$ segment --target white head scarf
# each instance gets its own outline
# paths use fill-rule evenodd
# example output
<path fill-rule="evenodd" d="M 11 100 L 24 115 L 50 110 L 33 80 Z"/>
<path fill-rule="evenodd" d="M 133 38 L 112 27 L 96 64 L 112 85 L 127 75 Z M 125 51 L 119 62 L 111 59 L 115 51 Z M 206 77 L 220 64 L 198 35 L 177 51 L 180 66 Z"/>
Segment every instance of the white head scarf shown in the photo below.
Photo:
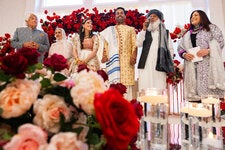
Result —
<path fill-rule="evenodd" d="M 63 43 L 63 47 L 64 49 L 68 49 L 68 44 L 66 43 L 68 43 L 66 34 L 64 29 L 62 28 L 57 27 L 55 30 L 61 30 L 62 35 L 62 39 L 61 40 L 57 40 L 56 38 L 56 42 L 62 42 Z"/>
<path fill-rule="evenodd" d="M 57 27 L 55 30 L 60 30 L 62 34 L 62 39 L 60 40 L 67 40 L 67 37 L 64 29 L 62 28 Z M 56 39 L 56 43 L 58 41 L 60 41 Z"/>

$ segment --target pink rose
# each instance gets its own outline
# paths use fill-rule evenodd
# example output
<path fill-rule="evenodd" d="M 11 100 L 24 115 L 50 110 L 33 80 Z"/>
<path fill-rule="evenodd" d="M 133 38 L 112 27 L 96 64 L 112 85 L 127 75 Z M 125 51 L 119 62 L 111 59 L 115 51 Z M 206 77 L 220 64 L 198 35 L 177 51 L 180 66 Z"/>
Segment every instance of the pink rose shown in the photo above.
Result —
<path fill-rule="evenodd" d="M 52 133 L 56 133 L 59 131 L 60 127 L 60 114 L 63 114 L 65 118 L 65 121 L 69 121 L 70 120 L 71 112 L 70 110 L 65 103 L 63 98 L 55 95 L 53 95 L 47 94 L 49 95 L 45 95 L 42 100 L 39 100 L 34 103 L 34 110 L 35 116 L 33 122 L 39 126 L 43 128 Z"/>
<path fill-rule="evenodd" d="M 21 126 L 20 126 L 18 130 L 18 134 L 14 135 L 9 143 L 8 143 L 4 146 L 4 150 L 27 150 L 25 149 L 33 150 L 37 150 L 41 149 L 41 148 L 46 146 L 47 142 L 47 133 L 43 131 L 40 127 L 30 124 L 25 124 Z"/>
<path fill-rule="evenodd" d="M 66 132 L 62 133 L 59 133 L 55 135 L 51 138 L 50 142 L 46 149 L 47 150 L 88 150 L 88 148 L 87 144 L 82 142 L 77 139 L 77 134 L 72 132 Z"/>
<path fill-rule="evenodd" d="M 15 81 L 9 84 L 8 84 L 6 88 L 0 92 L 0 108 L 4 109 L 3 110 L 3 112 L 0 116 L 3 118 L 8 118 L 17 117 L 21 115 L 22 115 L 28 111 L 36 99 L 37 99 L 39 91 L 40 91 L 40 84 L 32 80 L 21 80 L 19 79 Z"/>

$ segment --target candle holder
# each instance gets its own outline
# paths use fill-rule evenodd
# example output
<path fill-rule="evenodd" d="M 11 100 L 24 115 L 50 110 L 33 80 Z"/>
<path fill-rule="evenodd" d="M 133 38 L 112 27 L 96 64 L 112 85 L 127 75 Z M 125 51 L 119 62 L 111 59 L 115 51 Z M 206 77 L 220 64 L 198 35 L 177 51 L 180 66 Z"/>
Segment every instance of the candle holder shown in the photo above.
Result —
<path fill-rule="evenodd" d="M 202 120 L 207 120 L 205 119 L 211 117 L 211 110 L 209 110 L 203 107 L 203 104 L 199 103 L 194 103 L 188 102 L 185 107 L 182 107 L 181 110 L 181 121 L 182 129 L 186 131 L 184 132 L 183 130 L 182 135 L 182 145 L 186 146 L 184 148 L 182 147 L 182 149 L 188 149 L 186 150 L 195 149 L 197 150 L 201 148 L 201 143 L 204 130 L 200 124 Z"/>
<path fill-rule="evenodd" d="M 210 111 L 211 111 L 211 117 L 203 119 L 200 125 L 201 125 L 204 132 L 203 131 L 203 136 L 201 144 L 202 149 L 213 150 L 222 150 L 223 148 L 223 141 L 222 130 L 222 126 L 223 122 L 221 122 L 221 116 L 220 101 L 218 96 L 216 95 L 205 95 L 201 97 L 201 100 L 204 107 Z"/>
<path fill-rule="evenodd" d="M 181 104 L 180 114 L 181 124 L 181 140 L 182 150 L 189 150 L 189 102 L 187 101 L 183 101 Z"/>
<path fill-rule="evenodd" d="M 221 120 L 221 115 L 220 102 L 219 97 L 216 95 L 203 95 L 202 97 L 201 95 L 201 100 L 204 107 L 212 111 L 212 121 L 215 122 L 220 122 Z"/>
<path fill-rule="evenodd" d="M 137 99 L 144 105 L 145 117 L 144 115 L 145 127 L 145 132 L 147 136 L 145 137 L 148 142 L 146 142 L 151 144 L 144 148 L 147 149 L 154 150 L 158 149 L 165 150 L 167 150 L 168 144 L 167 132 L 168 116 L 168 102 L 167 91 L 165 90 L 153 88 L 147 88 L 147 89 L 140 91 L 138 95 L 139 95 Z"/>

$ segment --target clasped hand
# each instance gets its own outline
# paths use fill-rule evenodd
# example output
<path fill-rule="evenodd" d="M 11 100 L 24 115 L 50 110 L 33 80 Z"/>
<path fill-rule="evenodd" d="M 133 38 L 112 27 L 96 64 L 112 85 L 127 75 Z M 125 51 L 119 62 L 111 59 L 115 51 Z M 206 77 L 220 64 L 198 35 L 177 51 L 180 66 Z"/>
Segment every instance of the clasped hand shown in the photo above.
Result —
<path fill-rule="evenodd" d="M 39 44 L 35 42 L 31 41 L 27 42 L 26 41 L 23 45 L 23 47 L 30 48 L 38 49 L 39 48 Z"/>

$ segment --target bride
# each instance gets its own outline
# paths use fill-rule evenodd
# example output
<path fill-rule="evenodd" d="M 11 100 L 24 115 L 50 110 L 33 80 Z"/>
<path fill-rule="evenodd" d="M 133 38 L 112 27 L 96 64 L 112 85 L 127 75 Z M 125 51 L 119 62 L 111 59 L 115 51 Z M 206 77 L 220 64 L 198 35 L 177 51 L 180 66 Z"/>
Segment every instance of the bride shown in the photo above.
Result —
<path fill-rule="evenodd" d="M 74 45 L 73 52 L 74 58 L 72 62 L 70 67 L 71 73 L 72 73 L 76 72 L 77 66 L 80 65 L 84 64 L 87 65 L 88 68 L 94 71 L 96 71 L 100 69 L 100 64 L 99 60 L 97 56 L 97 52 L 99 47 L 99 39 L 97 35 L 93 34 L 92 27 L 92 22 L 90 18 L 87 18 L 83 20 L 78 34 L 75 34 L 75 35 L 72 40 L 72 41 Z"/>

